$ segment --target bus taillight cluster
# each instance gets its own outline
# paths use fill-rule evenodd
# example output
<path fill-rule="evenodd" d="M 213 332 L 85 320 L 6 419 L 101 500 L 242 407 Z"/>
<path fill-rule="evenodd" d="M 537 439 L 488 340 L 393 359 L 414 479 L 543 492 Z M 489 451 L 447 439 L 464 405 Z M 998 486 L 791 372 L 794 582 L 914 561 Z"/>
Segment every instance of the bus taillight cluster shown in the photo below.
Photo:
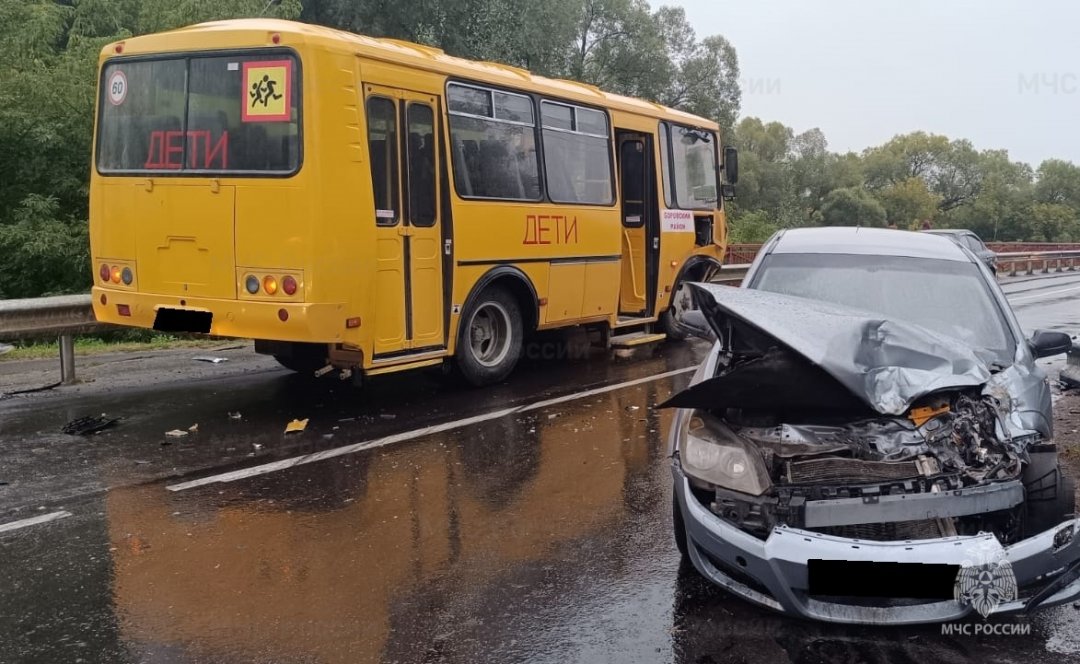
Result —
<path fill-rule="evenodd" d="M 99 273 L 101 280 L 106 283 L 120 284 L 121 282 L 128 287 L 133 283 L 134 277 L 134 273 L 130 267 L 111 266 L 103 262 L 100 268 Z"/>
<path fill-rule="evenodd" d="M 250 295 L 257 295 L 261 290 L 267 294 L 273 296 L 280 290 L 287 296 L 291 296 L 296 294 L 298 287 L 298 283 L 294 277 L 290 275 L 285 275 L 279 282 L 278 278 L 272 275 L 265 275 L 261 281 L 256 275 L 250 274 L 245 277 L 245 288 Z"/>

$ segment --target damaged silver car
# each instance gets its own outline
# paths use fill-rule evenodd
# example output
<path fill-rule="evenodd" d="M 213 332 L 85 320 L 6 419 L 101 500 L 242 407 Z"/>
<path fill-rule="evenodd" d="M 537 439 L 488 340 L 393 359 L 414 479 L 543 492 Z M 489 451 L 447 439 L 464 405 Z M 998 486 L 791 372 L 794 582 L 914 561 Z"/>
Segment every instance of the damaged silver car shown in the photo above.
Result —
<path fill-rule="evenodd" d="M 677 409 L 669 441 L 674 483 L 675 538 L 681 552 L 701 574 L 733 593 L 761 605 L 808 618 L 849 623 L 913 623 L 951 620 L 968 615 L 1028 611 L 1069 601 L 1080 595 L 1080 548 L 1072 482 L 1058 469 L 1049 385 L 1034 359 L 1066 352 L 1072 342 L 1065 333 L 1038 331 L 1027 340 L 990 271 L 969 251 L 939 236 L 888 230 L 825 228 L 781 231 L 762 248 L 741 288 L 702 284 L 694 285 L 698 311 L 685 316 L 682 325 L 717 340 L 688 387 L 664 404 Z"/>

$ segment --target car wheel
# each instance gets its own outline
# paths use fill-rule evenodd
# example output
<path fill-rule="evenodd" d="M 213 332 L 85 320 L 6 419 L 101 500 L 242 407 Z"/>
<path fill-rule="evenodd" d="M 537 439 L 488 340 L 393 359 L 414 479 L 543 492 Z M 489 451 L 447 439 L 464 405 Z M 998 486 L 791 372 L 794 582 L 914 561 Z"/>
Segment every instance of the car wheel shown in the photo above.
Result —
<path fill-rule="evenodd" d="M 680 554 L 681 559 L 685 560 L 688 559 L 688 544 L 685 526 L 682 515 L 677 496 L 673 494 L 672 501 L 673 525 L 673 533 L 676 546 Z"/>
<path fill-rule="evenodd" d="M 499 382 L 509 375 L 520 358 L 523 345 L 523 326 L 519 305 L 509 292 L 499 287 L 492 287 L 484 290 L 474 301 L 461 319 L 456 356 L 456 364 L 458 371 L 467 382 L 478 387 Z"/>
<path fill-rule="evenodd" d="M 292 343 L 289 348 L 288 352 L 274 355 L 275 360 L 284 367 L 292 371 L 302 374 L 311 374 L 327 365 L 326 345 L 320 344 Z"/>

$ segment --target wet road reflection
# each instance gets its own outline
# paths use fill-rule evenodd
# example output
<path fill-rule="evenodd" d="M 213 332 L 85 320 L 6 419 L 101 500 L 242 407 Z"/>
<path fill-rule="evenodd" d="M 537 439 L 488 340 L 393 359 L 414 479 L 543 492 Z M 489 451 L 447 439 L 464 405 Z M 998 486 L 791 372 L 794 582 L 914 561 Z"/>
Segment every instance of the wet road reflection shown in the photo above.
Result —
<path fill-rule="evenodd" d="M 613 533 L 650 532 L 650 549 L 667 540 L 663 526 L 637 527 L 627 521 L 651 514 L 667 480 L 661 437 L 668 416 L 648 407 L 670 393 L 671 384 L 649 384 L 521 418 L 495 421 L 388 449 L 305 466 L 239 483 L 172 496 L 155 486 L 110 491 L 106 498 L 109 538 L 114 549 L 115 599 L 122 637 L 137 654 L 180 648 L 190 659 L 217 661 L 422 661 L 440 652 L 455 654 L 432 661 L 505 661 L 513 652 L 495 653 L 531 638 L 543 623 L 535 612 L 558 611 L 561 597 L 567 610 L 581 610 L 568 591 L 589 582 L 589 575 L 560 580 L 567 559 L 585 555 L 591 565 L 625 571 L 641 564 L 638 536 L 612 543 Z M 550 651 L 550 643 L 519 656 L 530 662 Z M 622 580 L 632 589 L 651 574 L 638 571 Z M 653 565 L 672 567 L 671 552 Z M 597 586 L 609 603 L 612 588 Z M 498 630 L 495 618 L 510 617 Z"/>

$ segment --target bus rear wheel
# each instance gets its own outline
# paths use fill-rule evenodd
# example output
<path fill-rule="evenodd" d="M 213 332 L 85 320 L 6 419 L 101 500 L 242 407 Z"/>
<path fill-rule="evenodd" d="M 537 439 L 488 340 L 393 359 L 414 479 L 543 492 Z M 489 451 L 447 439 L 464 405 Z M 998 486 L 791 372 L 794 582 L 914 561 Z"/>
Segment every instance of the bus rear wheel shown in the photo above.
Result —
<path fill-rule="evenodd" d="M 458 371 L 467 382 L 478 387 L 500 382 L 510 374 L 520 357 L 523 345 L 523 326 L 520 307 L 514 297 L 505 289 L 498 287 L 490 287 L 481 292 L 462 317 L 455 360 Z"/>
<path fill-rule="evenodd" d="M 281 348 L 273 354 L 274 359 L 284 367 L 296 373 L 310 375 L 327 365 L 327 349 L 326 344 L 288 343 L 286 347 Z"/>

